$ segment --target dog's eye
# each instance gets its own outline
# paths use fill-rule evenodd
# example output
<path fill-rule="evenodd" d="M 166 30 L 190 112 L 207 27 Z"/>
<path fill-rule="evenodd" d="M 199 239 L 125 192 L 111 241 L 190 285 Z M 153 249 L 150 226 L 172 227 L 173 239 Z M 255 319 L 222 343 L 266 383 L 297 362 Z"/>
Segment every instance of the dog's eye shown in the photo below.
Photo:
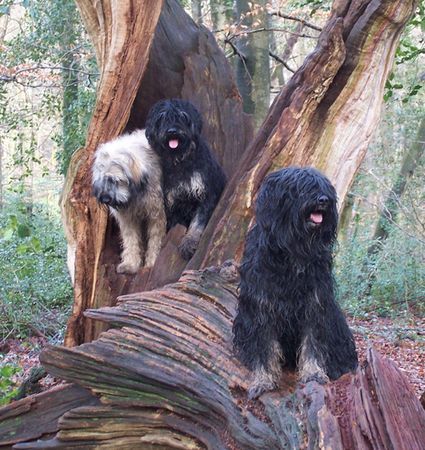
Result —
<path fill-rule="evenodd" d="M 188 114 L 184 112 L 181 112 L 180 115 L 182 119 L 185 123 L 189 125 L 190 123 L 190 118 Z"/>

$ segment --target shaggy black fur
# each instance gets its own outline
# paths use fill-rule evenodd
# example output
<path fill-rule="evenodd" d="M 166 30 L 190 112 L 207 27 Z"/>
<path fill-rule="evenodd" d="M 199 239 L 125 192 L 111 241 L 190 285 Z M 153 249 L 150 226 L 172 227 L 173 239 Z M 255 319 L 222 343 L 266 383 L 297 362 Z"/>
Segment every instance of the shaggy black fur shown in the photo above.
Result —
<path fill-rule="evenodd" d="M 198 111 L 190 102 L 177 99 L 158 101 L 149 112 L 146 124 L 146 136 L 153 149 L 160 155 L 163 173 L 163 188 L 165 200 L 168 230 L 177 224 L 181 224 L 189 229 L 180 246 L 180 253 L 184 259 L 190 259 L 195 251 L 202 233 L 220 197 L 226 182 L 224 173 L 201 135 L 202 127 L 202 119 Z"/>
<path fill-rule="evenodd" d="M 242 362 L 256 374 L 248 395 L 255 397 L 265 390 L 273 389 L 276 384 L 281 364 L 298 365 L 304 382 L 314 379 L 324 383 L 328 378 L 335 379 L 358 366 L 354 340 L 342 312 L 335 300 L 332 267 L 333 260 L 332 253 L 336 235 L 337 222 L 336 193 L 328 179 L 313 168 L 286 168 L 270 174 L 261 187 L 256 204 L 256 224 L 248 233 L 244 255 L 240 269 L 241 279 L 238 311 L 233 327 L 235 348 Z"/>

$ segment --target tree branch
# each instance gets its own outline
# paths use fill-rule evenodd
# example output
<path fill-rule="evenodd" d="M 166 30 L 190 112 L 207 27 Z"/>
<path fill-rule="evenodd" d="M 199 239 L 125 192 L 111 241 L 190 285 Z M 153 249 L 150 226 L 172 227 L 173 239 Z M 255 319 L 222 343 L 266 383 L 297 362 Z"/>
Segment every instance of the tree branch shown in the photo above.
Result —
<path fill-rule="evenodd" d="M 302 24 L 307 27 L 308 27 L 317 31 L 322 31 L 322 28 L 319 27 L 301 18 L 296 17 L 285 14 L 279 11 L 270 11 L 268 15 L 280 17 L 281 18 L 290 20 L 298 22 Z"/>
<path fill-rule="evenodd" d="M 295 73 L 295 70 L 290 67 L 284 60 L 277 55 L 270 51 L 269 52 L 269 56 L 271 57 L 281 64 L 288 70 L 293 73 Z"/>
<path fill-rule="evenodd" d="M 268 32 L 273 31 L 286 33 L 303 38 L 308 38 L 312 39 L 317 40 L 317 36 L 312 36 L 307 34 L 299 33 L 294 32 L 286 29 L 272 27 L 270 28 L 261 27 L 263 28 L 250 29 L 244 30 L 240 32 L 234 33 L 230 36 L 229 35 L 228 39 L 233 39 L 233 38 L 245 35 L 261 32 Z"/>

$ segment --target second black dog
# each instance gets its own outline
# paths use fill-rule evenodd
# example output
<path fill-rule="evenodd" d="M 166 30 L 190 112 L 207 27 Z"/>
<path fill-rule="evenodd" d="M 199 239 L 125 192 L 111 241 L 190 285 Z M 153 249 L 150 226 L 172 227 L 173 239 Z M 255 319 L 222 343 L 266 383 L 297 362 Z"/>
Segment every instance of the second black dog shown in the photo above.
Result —
<path fill-rule="evenodd" d="M 178 99 L 158 101 L 149 112 L 146 124 L 146 136 L 151 146 L 160 156 L 162 165 L 165 203 L 167 218 L 167 230 L 180 223 L 187 228 L 187 232 L 181 243 L 179 248 L 181 256 L 187 260 L 191 258 L 196 250 L 202 233 L 206 226 L 225 186 L 225 175 L 205 141 L 201 136 L 202 126 L 202 119 L 198 111 L 190 102 Z"/>
<path fill-rule="evenodd" d="M 270 174 L 261 187 L 256 204 L 256 224 L 248 234 L 240 271 L 241 277 L 238 311 L 233 327 L 235 347 L 240 359 L 255 373 L 248 394 L 253 398 L 268 390 L 275 388 L 279 379 L 282 365 L 298 366 L 303 382 L 314 380 L 321 382 L 338 378 L 343 374 L 357 368 L 357 356 L 353 337 L 334 296 L 334 284 L 332 272 L 333 252 L 337 226 L 336 192 L 328 179 L 313 168 L 287 168 Z"/>

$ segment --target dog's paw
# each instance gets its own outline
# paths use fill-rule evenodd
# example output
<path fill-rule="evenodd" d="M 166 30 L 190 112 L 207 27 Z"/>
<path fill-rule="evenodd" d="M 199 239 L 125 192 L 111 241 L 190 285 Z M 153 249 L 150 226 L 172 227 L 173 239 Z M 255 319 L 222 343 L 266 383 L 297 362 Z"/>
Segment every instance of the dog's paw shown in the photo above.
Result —
<path fill-rule="evenodd" d="M 270 381 L 261 381 L 254 380 L 250 385 L 248 389 L 248 398 L 252 400 L 257 398 L 262 394 L 266 392 L 274 390 L 276 387 L 276 383 L 270 380 Z"/>
<path fill-rule="evenodd" d="M 138 272 L 140 265 L 140 263 L 131 263 L 124 261 L 118 265 L 116 269 L 117 273 L 124 274 L 134 274 Z"/>
<path fill-rule="evenodd" d="M 267 370 L 263 367 L 258 367 L 253 373 L 253 377 L 252 381 L 249 386 L 248 391 L 248 399 L 254 399 L 261 395 L 261 394 L 265 392 L 274 390 L 277 386 L 278 373 L 273 373 Z"/>
<path fill-rule="evenodd" d="M 323 385 L 330 381 L 329 380 L 329 379 L 325 373 L 320 371 L 312 374 L 301 376 L 300 381 L 305 384 L 309 382 L 314 381 L 318 383 Z"/>
<path fill-rule="evenodd" d="M 182 258 L 186 260 L 190 260 L 194 254 L 197 248 L 198 243 L 199 241 L 190 236 L 185 236 L 182 240 L 180 245 L 179 246 L 179 252 Z"/>

